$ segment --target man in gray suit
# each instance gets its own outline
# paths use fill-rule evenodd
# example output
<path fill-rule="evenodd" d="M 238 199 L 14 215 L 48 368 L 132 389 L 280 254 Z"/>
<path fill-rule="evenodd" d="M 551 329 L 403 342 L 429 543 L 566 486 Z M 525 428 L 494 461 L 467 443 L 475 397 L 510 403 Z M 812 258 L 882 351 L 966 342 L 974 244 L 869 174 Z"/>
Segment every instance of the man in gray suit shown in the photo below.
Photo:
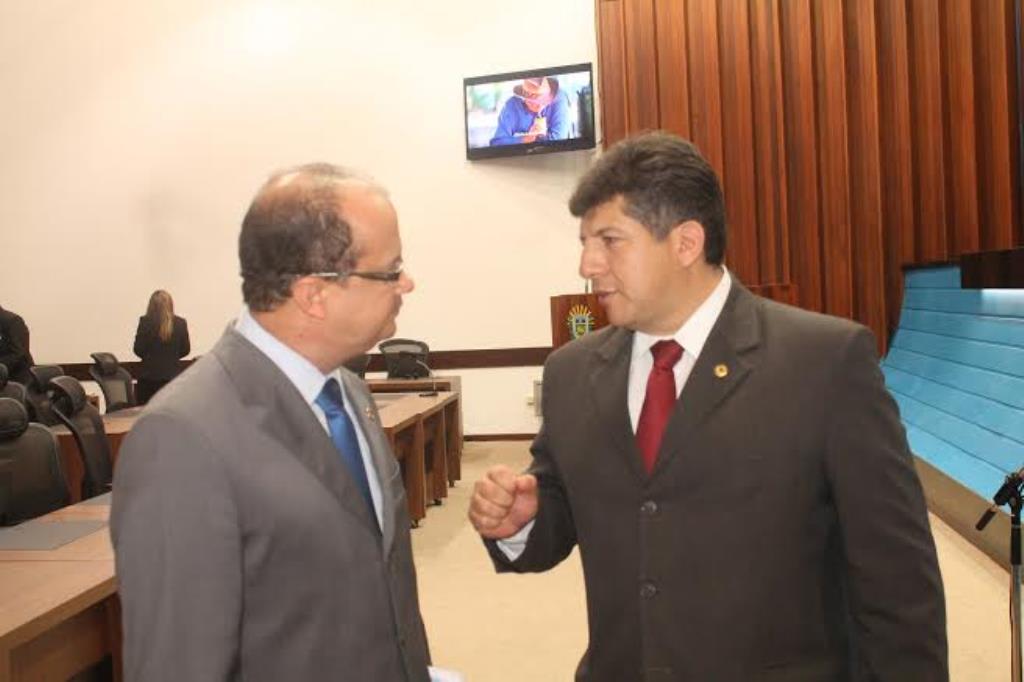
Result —
<path fill-rule="evenodd" d="M 126 438 L 115 475 L 111 526 L 124 622 L 125 679 L 149 682 L 357 680 L 426 682 L 429 653 L 419 609 L 405 495 L 399 468 L 386 442 L 371 395 L 341 364 L 395 333 L 395 317 L 413 282 L 403 271 L 397 217 L 384 189 L 335 167 L 317 163 L 277 174 L 260 189 L 243 222 L 239 244 L 245 308 L 214 348 L 157 395 Z"/>
<path fill-rule="evenodd" d="M 869 330 L 852 322 L 797 309 L 753 296 L 724 268 L 725 222 L 722 193 L 715 173 L 690 143 L 660 132 L 625 141 L 609 150 L 582 179 L 569 206 L 581 218 L 581 275 L 591 280 L 612 325 L 557 350 L 544 366 L 543 427 L 533 445 L 533 463 L 526 475 L 496 466 L 475 487 L 469 517 L 484 539 L 499 571 L 540 572 L 560 563 L 578 544 L 586 582 L 590 642 L 575 677 L 586 682 L 913 680 L 919 682 L 948 679 L 944 597 L 925 505 L 895 404 L 885 389 Z"/>

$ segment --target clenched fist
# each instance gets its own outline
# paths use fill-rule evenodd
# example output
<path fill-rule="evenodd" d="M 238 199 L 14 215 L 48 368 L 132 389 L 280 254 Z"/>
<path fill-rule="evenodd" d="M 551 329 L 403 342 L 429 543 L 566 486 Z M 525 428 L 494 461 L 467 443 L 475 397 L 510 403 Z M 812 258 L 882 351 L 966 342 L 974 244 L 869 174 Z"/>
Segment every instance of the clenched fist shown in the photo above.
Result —
<path fill-rule="evenodd" d="M 489 469 L 483 479 L 476 482 L 470 505 L 468 516 L 475 529 L 486 539 L 503 539 L 512 536 L 536 516 L 538 507 L 537 479 L 531 474 L 517 474 L 507 466 L 498 465 Z"/>

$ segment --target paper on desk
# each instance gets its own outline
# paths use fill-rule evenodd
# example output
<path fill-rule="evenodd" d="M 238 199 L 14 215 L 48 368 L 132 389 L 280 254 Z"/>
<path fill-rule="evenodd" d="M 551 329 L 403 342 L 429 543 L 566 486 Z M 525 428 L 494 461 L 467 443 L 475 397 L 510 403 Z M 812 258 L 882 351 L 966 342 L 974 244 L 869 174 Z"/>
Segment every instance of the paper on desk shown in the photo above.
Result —
<path fill-rule="evenodd" d="M 428 666 L 428 674 L 429 672 L 431 682 L 465 682 L 465 679 L 462 674 L 452 670 L 430 666 Z"/>
<path fill-rule="evenodd" d="M 25 551 L 38 551 L 53 550 L 103 528 L 108 524 L 104 520 L 94 520 L 65 519 L 53 521 L 44 521 L 37 519 L 14 526 L 0 529 L 0 550 Z"/>

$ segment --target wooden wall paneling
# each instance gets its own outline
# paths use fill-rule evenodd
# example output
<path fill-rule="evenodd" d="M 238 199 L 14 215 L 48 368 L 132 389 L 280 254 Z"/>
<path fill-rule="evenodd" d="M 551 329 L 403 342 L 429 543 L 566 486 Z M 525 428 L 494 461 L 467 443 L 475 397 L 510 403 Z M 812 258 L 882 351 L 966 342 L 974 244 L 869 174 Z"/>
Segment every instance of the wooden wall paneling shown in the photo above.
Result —
<path fill-rule="evenodd" d="M 1006 0 L 1006 5 L 1013 5 L 1006 10 L 1010 16 L 1007 29 L 1015 35 L 1007 39 L 1011 49 L 1010 66 L 1008 70 L 1008 76 L 1010 80 L 1009 123 L 1011 132 L 1010 157 L 1011 177 L 1011 208 L 1013 228 L 1011 237 L 1014 246 L 1024 246 L 1024 203 L 1024 178 L 1021 171 L 1022 157 L 1022 144 L 1020 124 L 1021 111 L 1024 106 L 1024 83 L 1021 76 L 1024 71 L 1024 56 L 1017 49 L 1019 41 L 1015 31 L 1019 25 L 1024 30 L 1024 3 L 1019 3 L 1014 0 Z"/>
<path fill-rule="evenodd" d="M 1015 245 L 1017 230 L 1014 207 L 1017 168 L 1015 168 L 1017 136 L 1017 121 L 1009 119 L 1011 109 L 1015 112 L 1016 89 L 1010 90 L 1015 78 L 1009 72 L 1016 63 L 1013 35 L 1013 17 L 1012 0 L 987 0 L 972 4 L 974 15 L 974 51 L 976 78 L 977 147 L 981 244 L 983 250 L 1003 249 Z"/>
<path fill-rule="evenodd" d="M 785 282 L 801 307 L 855 317 L 873 327 L 883 344 L 887 330 L 895 330 L 903 295 L 902 265 L 947 261 L 964 252 L 1010 248 L 1022 244 L 1019 109 L 1021 105 L 1015 38 L 1015 0 L 596 0 L 605 143 L 656 124 L 693 139 L 722 178 L 733 235 L 728 263 L 748 284 Z"/>
<path fill-rule="evenodd" d="M 1011 83 L 1009 109 L 1009 121 L 1011 133 L 1010 155 L 1011 177 L 1011 208 L 1013 228 L 1012 239 L 1014 246 L 1024 246 L 1024 191 L 1024 181 L 1021 166 L 1024 161 L 1024 146 L 1020 129 L 1021 112 L 1024 107 L 1024 81 L 1024 55 L 1017 50 L 1019 40 L 1024 40 L 1024 36 L 1016 37 L 1016 30 L 1019 25 L 1024 31 L 1024 5 L 1013 0 L 1005 0 L 1008 5 L 1013 4 L 1007 11 L 1010 16 L 1008 29 L 1015 34 L 1009 41 L 1012 50 L 1008 74 Z"/>
<path fill-rule="evenodd" d="M 786 103 L 785 116 L 787 170 L 790 262 L 792 279 L 798 286 L 798 301 L 800 306 L 812 310 L 822 310 L 822 267 L 820 253 L 818 175 L 812 46 L 810 0 L 784 0 L 781 5 L 783 95 Z"/>
<path fill-rule="evenodd" d="M 896 329 L 903 296 L 902 265 L 913 262 L 915 250 L 915 231 L 913 165 L 909 71 L 909 56 L 907 40 L 908 21 L 905 2 L 882 2 L 876 4 L 879 97 L 881 190 L 884 231 L 887 331 L 890 335 Z"/>
<path fill-rule="evenodd" d="M 626 62 L 624 28 L 623 0 L 597 0 L 598 59 L 599 87 L 601 117 L 602 143 L 605 148 L 625 137 L 627 129 L 626 105 L 628 98 L 627 85 L 625 79 L 625 66 Z"/>
<path fill-rule="evenodd" d="M 1024 289 L 1024 247 L 1005 250 L 980 252 L 972 254 L 966 254 L 960 259 L 961 267 L 961 286 L 966 289 L 996 288 L 1013 289 Z"/>
<path fill-rule="evenodd" d="M 844 22 L 847 53 L 847 66 L 850 188 L 850 218 L 852 229 L 853 310 L 855 318 L 872 329 L 879 344 L 879 352 L 884 354 L 887 343 L 887 322 L 884 272 L 885 264 L 881 189 L 880 180 L 881 176 L 877 58 L 875 9 L 873 0 L 847 0 L 844 10 Z"/>
<path fill-rule="evenodd" d="M 948 259 L 945 200 L 945 164 L 943 150 L 943 114 L 941 42 L 939 5 L 935 0 L 908 0 L 909 31 L 908 36 L 910 81 L 913 125 L 911 130 L 914 157 L 915 193 L 916 261 L 940 261 Z"/>
<path fill-rule="evenodd" d="M 625 34 L 625 74 L 628 96 L 626 104 L 627 118 L 627 135 L 659 128 L 659 85 L 654 12 L 654 0 L 624 0 Z"/>
<path fill-rule="evenodd" d="M 764 283 L 788 282 L 790 278 L 789 261 L 786 179 L 784 114 L 778 0 L 750 0 L 750 38 L 756 216 L 760 281 Z"/>
<path fill-rule="evenodd" d="M 661 128 L 690 139 L 690 117 L 689 106 L 690 98 L 688 74 L 687 39 L 685 4 L 677 0 L 655 0 L 655 23 L 659 100 L 659 119 Z"/>
<path fill-rule="evenodd" d="M 728 266 L 737 274 L 741 281 L 753 283 L 764 282 L 759 271 L 754 152 L 755 147 L 753 123 L 750 45 L 750 22 L 747 0 L 721 0 L 718 15 L 721 75 L 722 137 L 724 164 L 722 179 L 730 234 L 727 256 Z"/>
<path fill-rule="evenodd" d="M 822 257 L 824 273 L 824 308 L 827 313 L 847 317 L 853 316 L 849 180 L 847 138 L 846 88 L 842 0 L 816 0 L 812 5 L 818 120 L 819 192 L 822 199 L 820 215 L 822 231 Z"/>
<path fill-rule="evenodd" d="M 944 126 L 945 158 L 949 161 L 945 194 L 949 222 L 947 238 L 950 256 L 977 251 L 980 244 L 977 192 L 978 188 L 975 160 L 976 147 L 975 140 L 974 75 L 973 69 L 971 0 L 947 0 L 941 4 L 941 22 L 943 69 L 945 81 L 945 109 L 947 117 Z"/>
<path fill-rule="evenodd" d="M 696 104 L 690 108 L 690 123 L 691 139 L 718 174 L 720 178 L 724 177 L 723 168 L 722 127 L 717 7 L 713 0 L 686 0 L 689 80 L 691 102 Z"/>
<path fill-rule="evenodd" d="M 430 368 L 436 371 L 447 370 L 542 366 L 553 349 L 549 346 L 536 347 L 436 350 L 430 350 L 428 361 Z M 89 371 L 94 363 L 75 363 L 65 362 L 60 364 L 67 375 L 82 381 L 93 381 Z M 370 353 L 367 372 L 383 372 L 388 369 L 382 353 Z M 120 364 L 134 376 L 138 376 L 141 369 L 141 361 L 128 361 Z M 197 358 L 178 361 L 178 366 L 181 371 L 186 370 Z"/>

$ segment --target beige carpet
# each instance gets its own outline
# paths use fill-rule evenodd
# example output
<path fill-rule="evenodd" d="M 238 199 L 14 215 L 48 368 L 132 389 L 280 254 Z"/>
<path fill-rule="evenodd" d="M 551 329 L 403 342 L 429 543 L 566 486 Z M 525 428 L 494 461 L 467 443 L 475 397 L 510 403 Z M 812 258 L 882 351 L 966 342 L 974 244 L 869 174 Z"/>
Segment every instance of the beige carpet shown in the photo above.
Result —
<path fill-rule="evenodd" d="M 440 507 L 429 507 L 427 517 L 413 535 L 422 606 L 435 664 L 462 671 L 468 682 L 571 682 L 577 662 L 586 645 L 586 619 L 582 575 L 577 553 L 548 574 L 496 576 L 478 538 L 465 519 L 472 484 L 489 466 L 501 462 L 519 470 L 529 461 L 527 442 L 473 442 L 466 445 L 463 463 L 463 479 Z M 1001 682 L 1009 679 L 1009 629 L 1007 615 L 1008 574 L 935 517 L 931 518 L 946 588 L 951 676 L 954 682 Z"/>

